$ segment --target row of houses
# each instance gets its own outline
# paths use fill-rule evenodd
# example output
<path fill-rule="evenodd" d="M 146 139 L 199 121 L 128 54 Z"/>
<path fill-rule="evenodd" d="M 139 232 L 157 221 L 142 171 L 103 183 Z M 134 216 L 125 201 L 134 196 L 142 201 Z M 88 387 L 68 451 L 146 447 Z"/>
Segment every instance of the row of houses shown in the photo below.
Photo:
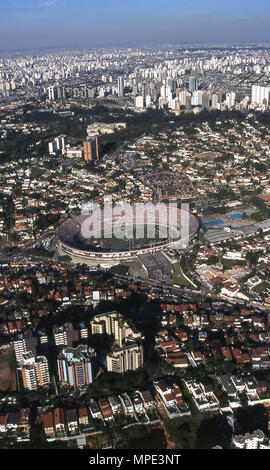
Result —
<path fill-rule="evenodd" d="M 223 390 L 226 394 L 231 407 L 234 408 L 241 406 L 241 400 L 240 395 L 245 394 L 248 400 L 248 404 L 251 406 L 261 403 L 261 398 L 263 398 L 267 392 L 267 383 L 263 380 L 258 380 L 253 376 L 251 375 L 243 377 L 239 375 L 222 375 L 216 377 L 221 386 Z"/>
<path fill-rule="evenodd" d="M 151 411 L 155 410 L 155 401 L 151 391 L 147 389 L 143 391 L 134 391 L 118 395 L 114 395 L 107 398 L 102 399 L 97 402 L 92 399 L 89 402 L 89 408 L 92 418 L 97 419 L 101 419 L 105 421 L 112 421 L 115 414 L 123 414 L 126 416 L 136 417 L 139 415 L 144 415 Z"/>
<path fill-rule="evenodd" d="M 21 409 L 20 411 L 0 412 L 0 434 L 5 435 L 14 432 L 16 433 L 19 439 L 29 439 L 30 435 L 30 423 L 29 419 L 30 415 L 30 409 Z"/>
<path fill-rule="evenodd" d="M 213 388 L 211 384 L 204 381 L 198 382 L 194 380 L 190 380 L 188 381 L 184 381 L 185 384 L 195 403 L 195 404 L 199 411 L 205 412 L 206 411 L 215 411 L 219 410 L 219 401 L 214 393 Z"/>

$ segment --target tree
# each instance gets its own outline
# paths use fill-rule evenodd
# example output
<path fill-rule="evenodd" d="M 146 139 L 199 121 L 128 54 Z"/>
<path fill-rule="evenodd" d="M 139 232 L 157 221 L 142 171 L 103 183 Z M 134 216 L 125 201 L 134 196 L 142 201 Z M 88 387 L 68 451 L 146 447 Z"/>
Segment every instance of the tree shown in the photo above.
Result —
<path fill-rule="evenodd" d="M 241 405 L 243 408 L 247 408 L 248 406 L 248 398 L 245 392 L 240 394 L 239 395 Z"/>
<path fill-rule="evenodd" d="M 210 255 L 207 261 L 207 264 L 210 265 L 215 265 L 219 262 L 219 258 L 218 257 L 214 255 Z"/>

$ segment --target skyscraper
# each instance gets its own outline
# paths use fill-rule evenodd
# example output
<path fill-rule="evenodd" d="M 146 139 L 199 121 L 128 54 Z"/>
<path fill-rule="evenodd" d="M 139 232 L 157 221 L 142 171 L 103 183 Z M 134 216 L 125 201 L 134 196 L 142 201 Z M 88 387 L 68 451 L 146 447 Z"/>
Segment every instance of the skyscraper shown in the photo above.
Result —
<path fill-rule="evenodd" d="M 60 326 L 55 325 L 53 328 L 53 333 L 55 345 L 59 348 L 63 346 L 68 346 L 72 347 L 74 342 L 75 344 L 79 339 L 78 331 L 74 329 L 72 323 L 65 323 L 64 325 Z"/>
<path fill-rule="evenodd" d="M 191 96 L 189 92 L 185 90 L 181 91 L 180 90 L 179 97 L 180 105 L 182 106 L 186 106 L 186 102 L 188 95 L 189 97 Z"/>
<path fill-rule="evenodd" d="M 78 388 L 89 385 L 93 382 L 93 378 L 95 365 L 96 355 L 93 350 L 88 349 L 86 345 L 80 345 L 75 348 L 71 348 L 69 347 L 63 348 L 57 359 L 59 380 L 62 382 L 68 383 L 70 387 Z"/>
<path fill-rule="evenodd" d="M 203 108 L 208 110 L 210 105 L 210 98 L 208 93 L 203 93 L 202 96 L 202 106 Z"/>
<path fill-rule="evenodd" d="M 191 95 L 187 95 L 186 98 L 186 108 L 187 110 L 191 110 L 192 106 L 192 99 Z"/>
<path fill-rule="evenodd" d="M 84 160 L 87 161 L 93 161 L 101 159 L 103 155 L 103 149 L 102 140 L 100 136 L 94 135 L 88 135 L 87 139 L 84 143 Z"/>
<path fill-rule="evenodd" d="M 118 80 L 118 95 L 119 97 L 123 97 L 124 95 L 124 79 L 123 77 L 119 77 Z"/>
<path fill-rule="evenodd" d="M 151 96 L 149 95 L 147 95 L 146 98 L 146 108 L 151 106 L 152 102 Z"/>
<path fill-rule="evenodd" d="M 68 139 L 66 135 L 59 135 L 59 136 L 55 138 L 55 139 L 57 146 L 57 150 L 65 150 L 66 148 L 67 142 L 68 144 Z"/>
<path fill-rule="evenodd" d="M 251 102 L 254 104 L 264 104 L 268 105 L 270 100 L 270 87 L 263 87 L 254 85 L 253 87 L 252 85 L 252 95 Z"/>
<path fill-rule="evenodd" d="M 230 108 L 231 108 L 235 106 L 235 104 L 236 96 L 234 92 L 230 92 L 232 93 L 227 93 L 226 96 L 226 103 L 229 109 Z"/>
<path fill-rule="evenodd" d="M 61 151 L 62 153 L 63 154 L 66 148 L 68 141 L 68 140 L 67 136 L 63 135 L 60 135 L 53 140 L 55 141 L 49 142 L 48 147 L 50 155 L 58 151 Z"/>
<path fill-rule="evenodd" d="M 189 84 L 189 91 L 192 92 L 197 91 L 198 89 L 198 82 L 197 77 L 195 73 L 192 73 L 191 77 L 190 75 Z"/>
<path fill-rule="evenodd" d="M 194 106 L 200 106 L 202 105 L 203 93 L 202 91 L 194 91 L 193 96 L 192 94 L 191 104 Z"/>
<path fill-rule="evenodd" d="M 138 108 L 143 108 L 144 106 L 144 100 L 143 96 L 137 96 L 135 99 L 135 107 Z"/>
<path fill-rule="evenodd" d="M 107 356 L 107 368 L 108 372 L 124 373 L 128 371 L 133 371 L 137 369 L 143 365 L 144 361 L 143 346 L 140 344 L 132 343 L 128 343 L 121 347 L 115 345 L 112 350 Z"/>
<path fill-rule="evenodd" d="M 169 78 L 165 81 L 167 81 L 167 85 L 170 89 L 173 94 L 175 94 L 177 85 L 176 80 L 171 78 Z"/>
<path fill-rule="evenodd" d="M 22 359 L 20 367 L 24 389 L 29 390 L 37 390 L 38 387 L 41 387 L 50 383 L 50 378 L 49 373 L 48 362 L 45 356 L 40 356 L 35 359 L 31 351 L 22 354 Z"/>
<path fill-rule="evenodd" d="M 48 96 L 49 100 L 55 100 L 55 88 L 54 86 L 50 86 L 48 89 Z"/>
<path fill-rule="evenodd" d="M 213 109 L 217 109 L 218 107 L 218 95 L 216 94 L 212 94 L 211 101 L 212 107 Z"/>
<path fill-rule="evenodd" d="M 18 362 L 22 361 L 22 354 L 26 352 L 31 351 L 33 354 L 33 356 L 36 356 L 38 343 L 38 338 L 34 337 L 32 331 L 28 330 L 24 333 L 21 333 L 17 335 L 17 336 L 14 340 L 13 344 L 15 352 L 16 359 Z"/>
<path fill-rule="evenodd" d="M 114 344 L 111 352 L 107 356 L 107 370 L 111 372 L 123 373 L 129 370 L 135 370 L 142 366 L 144 359 L 142 341 L 143 335 L 135 329 L 131 322 L 128 322 L 123 319 L 122 315 L 115 311 L 107 313 L 96 315 L 90 323 L 92 334 L 106 334 L 114 336 Z"/>
<path fill-rule="evenodd" d="M 181 108 L 179 100 L 176 100 L 175 103 L 175 116 L 180 116 L 181 112 Z"/>
<path fill-rule="evenodd" d="M 35 365 L 37 378 L 38 385 L 41 386 L 48 384 L 50 381 L 48 362 L 45 356 L 38 356 L 36 359 Z"/>
<path fill-rule="evenodd" d="M 106 313 L 97 315 L 96 314 L 90 324 L 92 334 L 102 334 L 113 335 L 115 339 L 115 343 L 121 347 L 125 341 L 129 340 L 136 341 L 142 339 L 142 334 L 136 330 L 132 324 L 128 322 L 123 319 L 122 315 L 115 311 Z"/>

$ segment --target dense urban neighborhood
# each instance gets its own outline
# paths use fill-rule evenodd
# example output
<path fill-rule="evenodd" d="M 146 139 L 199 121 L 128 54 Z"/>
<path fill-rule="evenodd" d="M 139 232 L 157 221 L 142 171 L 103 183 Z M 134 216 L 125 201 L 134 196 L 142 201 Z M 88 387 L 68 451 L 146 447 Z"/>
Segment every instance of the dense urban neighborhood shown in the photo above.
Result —
<path fill-rule="evenodd" d="M 164 449 L 269 449 L 270 427 L 270 159 L 270 50 L 266 44 L 255 46 L 174 46 L 134 49 L 69 50 L 25 55 L 0 57 L 0 448 Z M 176 208 L 181 220 L 189 223 L 186 235 L 174 240 L 171 234 L 128 238 L 129 218 L 119 237 L 90 237 L 86 241 L 82 229 L 85 218 L 93 213 L 93 203 L 102 208 L 103 223 L 107 221 L 106 197 L 120 210 L 117 221 L 120 227 L 127 203 L 134 209 L 150 205 Z"/>

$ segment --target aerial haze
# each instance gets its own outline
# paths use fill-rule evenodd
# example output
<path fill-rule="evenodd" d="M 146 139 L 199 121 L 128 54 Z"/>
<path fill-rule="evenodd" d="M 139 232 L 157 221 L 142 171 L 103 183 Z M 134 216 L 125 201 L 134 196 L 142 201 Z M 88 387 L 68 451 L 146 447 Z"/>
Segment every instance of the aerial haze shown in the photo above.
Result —
<path fill-rule="evenodd" d="M 249 0 L 218 2 L 211 0 L 173 0 L 169 3 L 159 0 L 145 2 L 141 0 L 134 2 L 121 0 L 97 2 L 82 0 L 36 0 L 12 0 L 8 2 L 1 0 L 0 37 L 0 51 L 6 51 L 50 47 L 89 47 L 130 46 L 168 42 L 211 42 L 224 41 L 228 42 L 243 41 L 251 42 L 258 41 L 266 41 L 270 25 L 270 6 L 268 2 L 260 0 L 255 3 Z"/>

